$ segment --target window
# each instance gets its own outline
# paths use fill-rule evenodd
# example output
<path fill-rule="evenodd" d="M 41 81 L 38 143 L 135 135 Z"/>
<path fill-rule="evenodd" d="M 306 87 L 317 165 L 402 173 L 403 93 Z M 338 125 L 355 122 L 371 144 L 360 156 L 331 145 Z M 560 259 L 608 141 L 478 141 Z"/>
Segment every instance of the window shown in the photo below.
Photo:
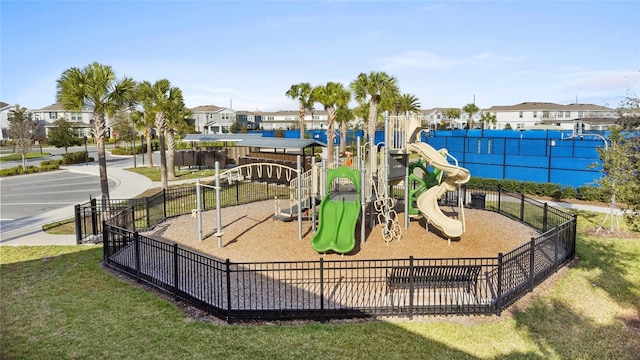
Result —
<path fill-rule="evenodd" d="M 571 114 L 571 112 L 569 111 L 565 111 L 565 116 L 566 118 L 570 118 Z"/>
<path fill-rule="evenodd" d="M 268 121 L 272 121 L 274 120 L 274 116 L 267 116 L 266 119 Z"/>
<path fill-rule="evenodd" d="M 525 127 L 525 124 L 523 123 L 517 123 L 516 128 L 516 129 L 520 129 Z"/>
<path fill-rule="evenodd" d="M 488 149 L 487 153 L 490 154 L 491 154 L 491 151 L 492 139 L 488 139 Z"/>
<path fill-rule="evenodd" d="M 583 117 L 583 113 L 584 112 L 580 111 L 578 113 L 578 118 L 582 118 Z"/>
<path fill-rule="evenodd" d="M 545 119 L 549 118 L 550 112 L 548 111 L 543 111 L 542 114 L 542 118 Z"/>
<path fill-rule="evenodd" d="M 558 111 L 560 112 L 557 112 L 556 116 L 559 118 L 562 118 L 564 113 L 562 111 Z"/>
<path fill-rule="evenodd" d="M 533 111 L 533 118 L 537 118 L 537 111 Z"/>
<path fill-rule="evenodd" d="M 523 111 L 519 112 L 519 118 L 523 118 L 523 112 L 521 112 Z"/>
<path fill-rule="evenodd" d="M 57 112 L 50 112 L 49 114 L 49 118 L 52 119 L 57 119 Z"/>
<path fill-rule="evenodd" d="M 71 115 L 71 120 L 74 121 L 81 121 L 82 119 L 82 114 L 77 112 L 72 112 Z"/>

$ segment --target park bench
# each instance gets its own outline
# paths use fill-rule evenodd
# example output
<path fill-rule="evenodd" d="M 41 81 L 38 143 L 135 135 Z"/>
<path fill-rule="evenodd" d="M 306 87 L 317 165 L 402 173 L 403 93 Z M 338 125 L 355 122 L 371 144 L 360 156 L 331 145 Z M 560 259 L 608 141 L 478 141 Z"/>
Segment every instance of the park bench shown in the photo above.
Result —
<path fill-rule="evenodd" d="M 436 266 L 401 266 L 391 267 L 387 273 L 387 284 L 390 296 L 393 297 L 394 291 L 398 289 L 437 288 L 462 288 L 471 295 L 476 295 L 477 280 L 481 270 L 481 266 L 477 265 L 438 265 Z"/>

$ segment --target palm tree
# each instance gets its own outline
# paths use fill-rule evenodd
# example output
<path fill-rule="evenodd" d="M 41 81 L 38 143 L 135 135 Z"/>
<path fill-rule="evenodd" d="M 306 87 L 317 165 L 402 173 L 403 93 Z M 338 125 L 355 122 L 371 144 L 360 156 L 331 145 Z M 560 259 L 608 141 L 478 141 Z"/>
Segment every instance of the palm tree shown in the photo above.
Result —
<path fill-rule="evenodd" d="M 347 140 L 347 131 L 348 123 L 355 118 L 354 113 L 346 106 L 339 106 L 336 111 L 335 119 L 339 124 L 340 137 L 340 141 L 339 152 L 343 154 L 346 150 Z"/>
<path fill-rule="evenodd" d="M 418 97 L 412 94 L 405 93 L 400 96 L 397 100 L 399 106 L 397 110 L 405 114 L 418 114 L 421 105 Z"/>
<path fill-rule="evenodd" d="M 305 114 L 308 109 L 310 112 L 314 102 L 312 96 L 312 86 L 308 83 L 300 83 L 292 85 L 290 89 L 286 93 L 287 97 L 295 100 L 297 99 L 299 103 L 299 118 L 300 134 L 300 138 L 303 139 L 305 134 Z"/>
<path fill-rule="evenodd" d="M 134 80 L 126 77 L 118 81 L 112 67 L 95 62 L 82 68 L 73 67 L 65 70 L 57 81 L 56 88 L 56 98 L 58 103 L 62 104 L 65 110 L 79 111 L 87 107 L 92 108 L 94 125 L 93 131 L 98 149 L 98 159 L 101 190 L 103 198 L 107 201 L 109 200 L 109 189 L 106 165 L 106 160 L 104 139 L 106 130 L 106 116 L 112 116 L 117 110 L 133 106 L 136 100 L 135 91 L 136 84 Z"/>
<path fill-rule="evenodd" d="M 340 83 L 329 82 L 325 85 L 315 87 L 312 92 L 312 98 L 323 105 L 325 110 L 328 112 L 327 143 L 327 160 L 331 161 L 333 157 L 335 133 L 335 127 L 336 109 L 342 107 L 346 107 L 351 98 L 351 93 Z"/>
<path fill-rule="evenodd" d="M 167 114 L 182 101 L 182 92 L 177 87 L 173 87 L 167 78 L 156 81 L 153 85 L 147 81 L 141 82 L 139 95 L 142 102 L 147 105 L 147 109 L 153 114 L 155 128 L 158 135 L 160 155 L 161 185 L 162 189 L 168 189 L 168 181 L 166 153 L 165 134 L 167 120 L 166 119 Z M 145 116 L 151 115 L 146 113 Z"/>
<path fill-rule="evenodd" d="M 174 162 L 176 143 L 175 136 L 176 138 L 176 133 L 180 134 L 192 131 L 194 130 L 188 121 L 193 115 L 191 110 L 187 108 L 182 100 L 175 104 L 175 106 L 170 109 L 167 114 L 166 135 L 167 139 L 168 159 L 167 165 L 168 171 L 168 178 L 171 180 L 176 178 Z M 181 92 L 179 97 L 182 97 Z"/>
<path fill-rule="evenodd" d="M 368 75 L 364 73 L 360 73 L 356 79 L 349 85 L 354 94 L 357 101 L 361 103 L 368 101 L 369 105 L 368 124 L 368 134 L 371 141 L 374 139 L 378 115 L 378 104 L 386 99 L 391 100 L 396 99 L 399 94 L 399 89 L 397 85 L 397 79 L 383 72 L 377 72 L 371 71 Z"/>
<path fill-rule="evenodd" d="M 148 92 L 151 84 L 148 82 L 144 82 L 139 84 L 136 90 L 138 99 L 142 107 L 142 111 L 136 111 L 132 114 L 136 124 L 144 129 L 145 140 L 147 151 L 147 168 L 153 168 L 153 159 L 152 155 L 153 151 L 152 142 L 152 135 L 154 126 L 155 116 L 154 108 L 155 104 L 152 97 L 147 96 L 146 92 Z"/>
<path fill-rule="evenodd" d="M 482 129 L 484 130 L 485 126 L 485 124 L 490 124 L 495 125 L 497 121 L 497 119 L 496 115 L 491 113 L 492 112 L 485 112 L 481 114 L 480 122 L 481 122 Z"/>
<path fill-rule="evenodd" d="M 451 130 L 453 130 L 455 126 L 455 120 L 460 118 L 461 114 L 461 113 L 460 109 L 456 108 L 451 108 L 447 110 L 446 115 L 451 121 Z"/>
<path fill-rule="evenodd" d="M 479 109 L 474 103 L 470 103 L 466 105 L 465 105 L 462 110 L 469 115 L 469 119 L 467 124 L 467 128 L 469 129 L 473 129 L 473 115 L 479 111 Z"/>

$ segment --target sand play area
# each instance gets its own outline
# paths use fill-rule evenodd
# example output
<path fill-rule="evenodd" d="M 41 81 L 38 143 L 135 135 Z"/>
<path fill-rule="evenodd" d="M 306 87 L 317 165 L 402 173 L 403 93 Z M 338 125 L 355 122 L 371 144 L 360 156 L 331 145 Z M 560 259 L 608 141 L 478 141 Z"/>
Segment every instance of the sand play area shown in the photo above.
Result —
<path fill-rule="evenodd" d="M 175 243 L 222 260 L 229 259 L 234 262 L 286 261 L 317 260 L 321 257 L 327 260 L 349 260 L 407 258 L 411 256 L 422 258 L 494 257 L 500 252 L 505 253 L 528 241 L 538 235 L 537 231 L 527 226 L 491 211 L 464 208 L 464 215 L 466 227 L 465 233 L 458 239 L 451 240 L 451 244 L 435 229 L 431 227 L 426 231 L 424 217 L 411 218 L 409 229 L 404 229 L 403 213 L 399 213 L 399 220 L 403 233 L 402 240 L 385 243 L 382 234 L 382 225 L 378 225 L 368 231 L 364 245 L 360 243 L 359 224 L 355 235 L 356 247 L 352 252 L 344 255 L 334 253 L 320 254 L 311 247 L 311 220 L 302 220 L 303 240 L 298 240 L 298 221 L 282 222 L 273 220 L 274 208 L 274 201 L 270 200 L 245 205 L 223 208 L 221 219 L 223 234 L 220 248 L 214 234 L 216 230 L 216 211 L 202 212 L 202 225 L 203 241 L 197 240 L 197 219 L 190 215 L 186 215 L 168 219 L 158 225 L 151 231 L 142 235 Z M 443 212 L 455 216 L 457 208 L 442 207 Z"/>

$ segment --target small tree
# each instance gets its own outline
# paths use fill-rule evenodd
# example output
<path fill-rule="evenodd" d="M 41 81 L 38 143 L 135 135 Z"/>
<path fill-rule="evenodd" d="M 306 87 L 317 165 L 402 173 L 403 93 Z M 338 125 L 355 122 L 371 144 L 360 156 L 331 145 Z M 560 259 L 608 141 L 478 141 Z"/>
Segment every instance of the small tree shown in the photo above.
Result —
<path fill-rule="evenodd" d="M 602 166 L 603 177 L 599 180 L 600 187 L 610 195 L 613 203 L 617 201 L 623 204 L 625 211 L 625 220 L 632 231 L 640 232 L 640 194 L 640 136 L 638 132 L 640 125 L 640 98 L 628 96 L 622 101 L 618 111 L 618 125 L 610 127 L 609 147 L 598 149 Z"/>
<path fill-rule="evenodd" d="M 123 141 L 127 144 L 135 139 L 135 125 L 130 115 L 125 111 L 120 110 L 115 112 L 111 126 L 113 131 L 117 132 L 117 140 Z"/>
<path fill-rule="evenodd" d="M 32 119 L 32 114 L 26 108 L 16 105 L 16 108 L 10 111 L 8 118 L 9 126 L 9 130 L 12 140 L 17 152 L 21 154 L 23 170 L 26 170 L 27 166 L 26 162 L 28 153 L 33 145 L 33 138 L 36 127 L 36 123 Z"/>
<path fill-rule="evenodd" d="M 49 134 L 48 143 L 58 148 L 64 148 L 66 154 L 68 152 L 68 147 L 80 145 L 80 141 L 72 127 L 72 124 L 64 118 L 61 118 L 54 122 L 55 127 L 50 130 Z"/>

